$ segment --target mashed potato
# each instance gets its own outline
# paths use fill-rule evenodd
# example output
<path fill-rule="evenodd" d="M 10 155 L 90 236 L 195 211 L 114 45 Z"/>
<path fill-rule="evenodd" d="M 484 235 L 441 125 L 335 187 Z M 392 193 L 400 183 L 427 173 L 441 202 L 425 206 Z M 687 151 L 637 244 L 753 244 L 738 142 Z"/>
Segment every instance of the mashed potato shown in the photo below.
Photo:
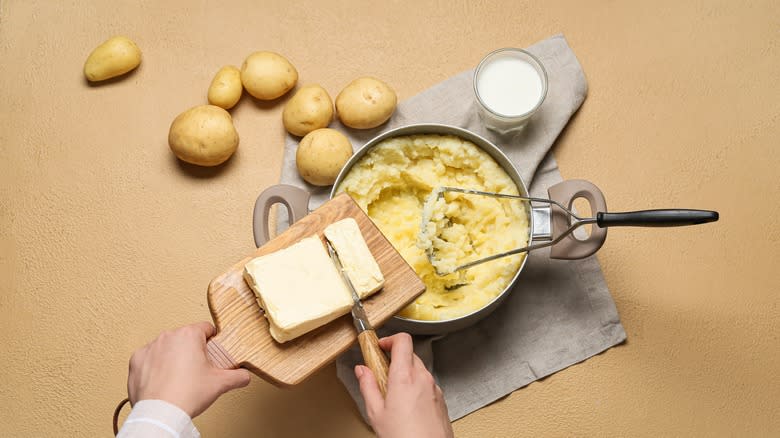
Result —
<path fill-rule="evenodd" d="M 400 312 L 400 316 L 420 320 L 449 320 L 468 314 L 483 307 L 505 289 L 523 261 L 523 254 L 502 258 L 445 276 L 437 276 L 424 251 L 425 241 L 418 243 L 424 201 L 437 186 L 451 186 L 518 195 L 518 189 L 507 173 L 484 151 L 472 143 L 455 136 L 419 135 L 391 138 L 378 144 L 355 164 L 339 186 L 336 192 L 346 192 L 351 195 L 423 280 L 427 288 L 425 293 Z M 445 215 L 447 226 L 439 230 L 439 236 L 451 244 L 443 258 L 456 265 L 526 245 L 529 237 L 528 215 L 526 206 L 521 201 L 500 199 L 482 196 L 447 193 L 436 213 Z M 438 217 L 436 224 L 442 223 L 443 217 Z"/>

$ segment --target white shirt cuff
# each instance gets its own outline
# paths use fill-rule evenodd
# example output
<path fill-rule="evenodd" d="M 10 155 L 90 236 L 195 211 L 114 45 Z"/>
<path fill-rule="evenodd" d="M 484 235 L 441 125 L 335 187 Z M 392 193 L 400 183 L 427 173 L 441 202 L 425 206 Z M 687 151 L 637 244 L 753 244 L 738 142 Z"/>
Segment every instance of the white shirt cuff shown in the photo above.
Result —
<path fill-rule="evenodd" d="M 156 438 L 201 438 L 189 415 L 173 404 L 160 400 L 141 400 L 134 405 L 132 411 L 125 421 L 118 435 L 119 438 L 151 437 Z"/>

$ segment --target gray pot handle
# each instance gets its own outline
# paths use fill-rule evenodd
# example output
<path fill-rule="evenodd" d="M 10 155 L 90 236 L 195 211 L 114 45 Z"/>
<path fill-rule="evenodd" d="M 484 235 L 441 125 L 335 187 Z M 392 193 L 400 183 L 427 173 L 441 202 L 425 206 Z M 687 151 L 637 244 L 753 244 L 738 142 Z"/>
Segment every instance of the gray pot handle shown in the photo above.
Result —
<path fill-rule="evenodd" d="M 552 186 L 548 190 L 549 197 L 570 209 L 575 199 L 582 197 L 588 201 L 592 212 L 606 212 L 607 210 L 605 198 L 599 188 L 586 180 L 567 180 Z M 571 260 L 585 258 L 597 252 L 606 240 L 607 228 L 592 226 L 591 233 L 587 239 L 581 240 L 570 234 L 551 247 L 550 258 Z M 569 216 L 558 207 L 553 204 L 552 211 L 552 230 L 553 240 L 569 228 Z"/>
<path fill-rule="evenodd" d="M 253 217 L 253 231 L 255 243 L 258 248 L 270 240 L 269 221 L 270 210 L 273 205 L 279 203 L 284 205 L 287 209 L 288 215 L 291 224 L 298 221 L 309 213 L 308 206 L 310 196 L 309 192 L 300 188 L 289 185 L 279 184 L 268 187 L 257 198 L 254 208 Z"/>

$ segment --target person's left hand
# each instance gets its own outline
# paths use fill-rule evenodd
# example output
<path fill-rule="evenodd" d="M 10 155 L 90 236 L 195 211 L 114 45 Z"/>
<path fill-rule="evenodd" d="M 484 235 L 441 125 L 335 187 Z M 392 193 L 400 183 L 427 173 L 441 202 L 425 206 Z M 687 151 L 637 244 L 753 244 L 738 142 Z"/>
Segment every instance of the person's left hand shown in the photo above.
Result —
<path fill-rule="evenodd" d="M 250 373 L 246 370 L 225 370 L 216 367 L 209 362 L 206 351 L 207 339 L 215 334 L 216 330 L 212 323 L 202 322 L 162 333 L 152 342 L 134 352 L 129 362 L 128 393 L 132 405 L 141 400 L 156 399 L 171 403 L 183 410 L 192 418 L 202 413 L 220 396 L 228 391 L 248 385 L 250 381 Z"/>

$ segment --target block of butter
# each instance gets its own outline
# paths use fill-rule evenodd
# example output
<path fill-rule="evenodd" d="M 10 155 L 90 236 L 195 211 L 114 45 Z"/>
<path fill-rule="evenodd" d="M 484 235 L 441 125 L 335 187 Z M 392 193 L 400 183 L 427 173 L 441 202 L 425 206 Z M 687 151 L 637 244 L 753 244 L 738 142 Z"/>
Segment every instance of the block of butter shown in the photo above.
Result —
<path fill-rule="evenodd" d="M 332 224 L 325 228 L 324 233 L 326 238 L 336 250 L 343 267 L 361 299 L 365 298 L 382 288 L 384 281 L 383 275 L 367 244 L 364 239 L 357 223 L 354 218 L 347 218 Z"/>
<path fill-rule="evenodd" d="M 269 322 L 272 337 L 279 342 L 286 342 L 329 322 L 348 312 L 352 304 L 351 294 L 326 251 L 319 237 L 315 235 L 304 239 L 284 249 L 253 259 L 245 265 L 244 276 L 247 282 L 255 292 Z"/>
<path fill-rule="evenodd" d="M 348 313 L 353 303 L 350 292 L 319 237 L 314 235 L 276 252 L 252 259 L 244 267 L 244 278 L 256 294 L 268 320 L 272 337 L 279 343 L 287 342 Z M 326 238 L 330 234 L 338 243 L 332 242 L 345 268 L 350 265 L 348 273 L 361 297 L 370 295 L 381 287 L 384 280 L 376 262 L 371 254 L 355 221 L 350 218 L 345 226 L 338 221 L 325 229 Z M 355 260 L 368 257 L 371 263 Z"/>

